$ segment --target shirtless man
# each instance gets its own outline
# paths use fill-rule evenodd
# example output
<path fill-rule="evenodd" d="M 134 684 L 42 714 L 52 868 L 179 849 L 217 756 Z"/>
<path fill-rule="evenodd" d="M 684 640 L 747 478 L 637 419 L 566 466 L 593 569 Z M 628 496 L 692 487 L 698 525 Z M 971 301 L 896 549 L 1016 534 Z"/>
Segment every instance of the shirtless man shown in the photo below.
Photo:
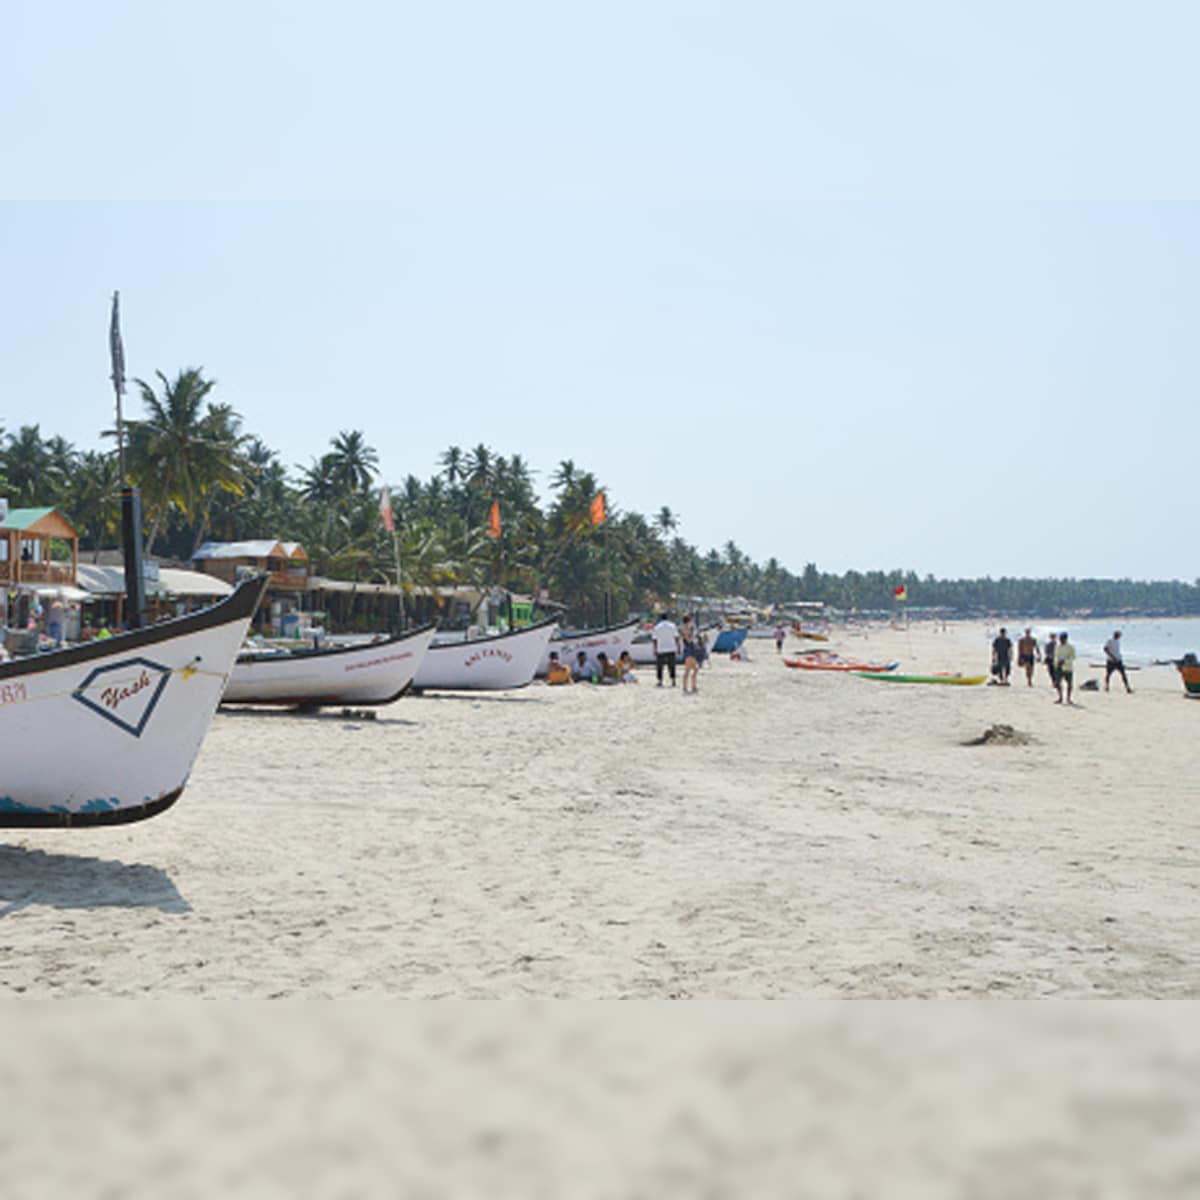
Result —
<path fill-rule="evenodd" d="M 1028 686 L 1032 687 L 1035 664 L 1041 657 L 1040 649 L 1037 640 L 1033 635 L 1030 627 L 1026 627 L 1024 634 L 1017 642 L 1018 666 L 1025 669 Z"/>

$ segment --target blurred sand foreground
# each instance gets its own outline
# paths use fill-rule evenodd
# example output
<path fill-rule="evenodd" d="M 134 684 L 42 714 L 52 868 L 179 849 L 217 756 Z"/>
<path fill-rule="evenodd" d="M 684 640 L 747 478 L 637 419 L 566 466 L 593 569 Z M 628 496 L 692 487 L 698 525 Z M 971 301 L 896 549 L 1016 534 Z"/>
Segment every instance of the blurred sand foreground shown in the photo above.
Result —
<path fill-rule="evenodd" d="M 751 662 L 714 661 L 694 698 L 656 687 L 648 669 L 637 686 L 550 688 L 538 684 L 517 693 L 403 698 L 372 721 L 239 711 L 218 714 L 182 801 L 146 824 L 107 831 L 0 833 L 0 993 L 69 996 L 710 997 L 1194 997 L 1200 994 L 1200 822 L 1192 764 L 1200 713 L 1169 668 L 1133 674 L 1135 695 L 1078 692 L 1079 708 L 1056 706 L 1043 673 L 1033 689 L 899 686 L 785 669 L 770 642 L 751 642 Z M 964 624 L 943 632 L 880 629 L 834 642 L 855 655 L 902 659 L 905 670 L 987 670 L 985 629 Z M 963 745 L 999 722 L 1031 736 L 1029 744 Z"/>
<path fill-rule="evenodd" d="M 791 1197 L 986 1200 L 1195 1197 L 1200 1187 L 1200 1035 L 1192 1006 L 1179 1004 L 783 1003 L 700 1001 L 690 1005 L 518 1002 L 391 1005 L 376 1001 L 278 1005 L 177 1002 L 132 1006 L 103 1002 L 10 1006 L 0 1036 L 0 1081 L 12 1103 L 0 1132 L 5 1197 L 378 1196 L 646 1200 Z"/>

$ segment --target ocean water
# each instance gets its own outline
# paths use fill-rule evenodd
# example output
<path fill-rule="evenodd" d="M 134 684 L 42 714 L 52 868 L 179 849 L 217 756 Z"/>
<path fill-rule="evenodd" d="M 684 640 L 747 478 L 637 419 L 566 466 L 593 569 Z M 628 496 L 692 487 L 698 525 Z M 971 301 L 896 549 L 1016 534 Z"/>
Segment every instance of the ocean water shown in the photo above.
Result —
<path fill-rule="evenodd" d="M 1066 631 L 1077 647 L 1077 653 L 1083 661 L 1104 662 L 1103 645 L 1116 629 L 1120 629 L 1124 661 L 1129 665 L 1146 667 L 1157 660 L 1176 659 L 1190 651 L 1200 656 L 1200 618 L 1151 619 L 1147 618 L 1064 620 L 1058 623 L 1014 621 L 1005 625 L 1015 644 L 1028 623 L 1042 646 L 1051 632 Z M 994 636 L 998 626 L 989 629 L 989 636 Z"/>

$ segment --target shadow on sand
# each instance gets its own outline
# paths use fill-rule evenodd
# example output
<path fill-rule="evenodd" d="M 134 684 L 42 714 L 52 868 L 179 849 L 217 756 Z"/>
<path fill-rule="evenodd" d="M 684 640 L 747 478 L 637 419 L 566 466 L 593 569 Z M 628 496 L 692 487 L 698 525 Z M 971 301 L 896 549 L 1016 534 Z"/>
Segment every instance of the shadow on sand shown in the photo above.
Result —
<path fill-rule="evenodd" d="M 258 708 L 247 706 L 221 706 L 218 710 L 218 718 L 252 718 L 293 721 L 302 719 L 347 722 L 372 723 L 380 725 L 417 727 L 419 722 L 386 714 L 383 708 L 373 708 L 334 707 L 309 709 L 292 707 L 274 708 Z"/>
<path fill-rule="evenodd" d="M 107 907 L 154 908 L 166 913 L 187 913 L 192 909 L 178 891 L 169 875 L 157 867 L 75 855 L 54 853 L 0 844 L 0 919 L 35 904 L 62 909 L 90 909 Z"/>

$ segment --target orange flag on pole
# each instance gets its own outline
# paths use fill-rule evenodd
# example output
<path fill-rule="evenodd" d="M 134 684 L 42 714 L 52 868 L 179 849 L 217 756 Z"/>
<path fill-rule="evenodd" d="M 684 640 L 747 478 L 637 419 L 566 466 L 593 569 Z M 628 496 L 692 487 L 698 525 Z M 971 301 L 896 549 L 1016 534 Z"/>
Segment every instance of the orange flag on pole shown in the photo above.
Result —
<path fill-rule="evenodd" d="M 602 491 L 597 493 L 591 503 L 591 521 L 594 526 L 598 526 L 606 520 L 606 513 L 604 495 Z"/>
<path fill-rule="evenodd" d="M 501 529 L 500 512 L 498 502 L 494 500 L 492 503 L 489 516 L 487 535 L 494 538 L 499 538 L 501 535 Z"/>
<path fill-rule="evenodd" d="M 380 504 L 380 515 L 386 531 L 390 532 L 394 532 L 394 522 L 389 487 L 384 486 L 381 493 Z"/>

